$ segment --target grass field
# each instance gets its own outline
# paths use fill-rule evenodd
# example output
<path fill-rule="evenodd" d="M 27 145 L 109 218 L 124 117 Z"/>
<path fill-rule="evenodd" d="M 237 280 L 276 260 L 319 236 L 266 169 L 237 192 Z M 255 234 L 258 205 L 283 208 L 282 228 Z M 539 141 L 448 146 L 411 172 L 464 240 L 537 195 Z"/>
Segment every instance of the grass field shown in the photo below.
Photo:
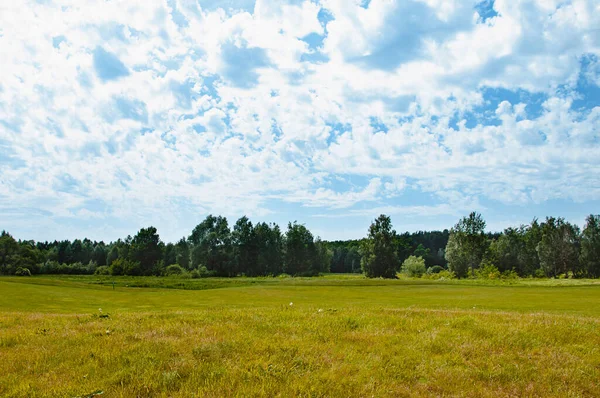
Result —
<path fill-rule="evenodd" d="M 330 276 L 313 279 L 243 278 L 229 279 L 124 278 L 64 277 L 0 278 L 0 397 L 84 397 L 100 391 L 106 397 L 272 396 L 490 396 L 558 396 L 587 397 L 600 396 L 600 285 L 598 281 L 524 280 L 501 284 L 475 281 L 367 280 L 359 276 Z"/>

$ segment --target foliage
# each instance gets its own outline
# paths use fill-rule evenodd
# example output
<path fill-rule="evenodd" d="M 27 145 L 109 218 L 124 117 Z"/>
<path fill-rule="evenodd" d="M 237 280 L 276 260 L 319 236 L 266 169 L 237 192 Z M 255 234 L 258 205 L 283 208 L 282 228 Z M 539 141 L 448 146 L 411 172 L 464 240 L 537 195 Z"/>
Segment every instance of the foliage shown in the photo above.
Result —
<path fill-rule="evenodd" d="M 110 267 L 110 271 L 111 275 L 129 275 L 138 276 L 143 274 L 143 271 L 141 267 L 139 262 L 132 261 L 127 259 L 119 258 L 117 260 L 113 261 Z"/>
<path fill-rule="evenodd" d="M 425 262 L 422 257 L 410 256 L 404 261 L 402 265 L 401 272 L 405 274 L 410 277 L 414 277 L 419 278 L 423 276 L 426 272 Z"/>
<path fill-rule="evenodd" d="M 237 274 L 234 263 L 232 250 L 231 235 L 226 217 L 209 215 L 204 221 L 195 227 L 188 239 L 191 245 L 191 261 L 193 269 L 203 265 L 209 270 L 220 276 L 234 276 Z"/>
<path fill-rule="evenodd" d="M 168 276 L 179 275 L 183 275 L 186 271 L 180 265 L 176 264 L 172 264 L 172 265 L 167 266 L 164 272 L 165 275 Z"/>
<path fill-rule="evenodd" d="M 18 276 L 31 276 L 31 273 L 29 269 L 27 268 L 22 267 L 18 267 L 15 272 L 15 275 Z"/>
<path fill-rule="evenodd" d="M 501 279 L 501 273 L 496 266 L 490 263 L 484 262 L 474 273 L 474 277 L 480 279 Z"/>
<path fill-rule="evenodd" d="M 97 267 L 94 273 L 96 275 L 110 275 L 111 273 L 111 269 L 108 265 L 105 265 Z"/>
<path fill-rule="evenodd" d="M 303 225 L 295 223 L 289 223 L 285 238 L 285 254 L 284 271 L 289 274 L 295 276 L 303 276 L 316 275 L 320 272 L 317 260 L 317 253 L 312 233 Z"/>
<path fill-rule="evenodd" d="M 437 274 L 445 270 L 444 269 L 442 266 L 436 265 L 435 266 L 429 267 L 426 272 L 428 274 Z"/>
<path fill-rule="evenodd" d="M 486 224 L 480 214 L 473 212 L 467 217 L 463 217 L 454 227 L 451 231 L 445 254 L 449 264 L 449 269 L 455 273 L 458 277 L 466 277 L 470 269 L 471 275 L 475 268 L 479 267 L 486 249 L 487 242 L 487 238 L 484 231 Z"/>
<path fill-rule="evenodd" d="M 144 275 L 153 275 L 153 269 L 163 256 L 162 253 L 163 244 L 160 240 L 156 227 L 150 227 L 148 228 L 142 228 L 131 241 L 131 248 L 129 252 L 129 259 L 131 262 L 139 264 L 139 274 Z"/>
<path fill-rule="evenodd" d="M 556 219 L 551 217 L 541 224 L 542 238 L 537 248 L 541 268 L 547 277 L 556 277 L 564 273 L 571 272 L 576 275 L 580 274 L 579 265 L 579 253 L 578 249 L 579 241 L 578 237 L 579 233 L 578 228 L 567 222 L 561 218 Z"/>
<path fill-rule="evenodd" d="M 589 277 L 600 277 L 600 215 L 591 215 L 587 217 L 581 237 L 581 246 L 580 263 L 582 268 Z"/>
<path fill-rule="evenodd" d="M 423 277 L 423 278 L 431 280 L 451 280 L 456 278 L 456 274 L 454 272 L 446 270 L 443 270 L 437 273 L 426 273 Z"/>
<path fill-rule="evenodd" d="M 396 273 L 399 267 L 399 261 L 394 246 L 394 238 L 396 234 L 392 227 L 391 221 L 390 217 L 382 214 L 373 222 L 369 228 L 368 238 L 362 242 L 361 248 L 362 260 L 361 264 L 363 271 L 367 277 L 372 278 L 376 277 L 391 278 L 396 278 Z"/>

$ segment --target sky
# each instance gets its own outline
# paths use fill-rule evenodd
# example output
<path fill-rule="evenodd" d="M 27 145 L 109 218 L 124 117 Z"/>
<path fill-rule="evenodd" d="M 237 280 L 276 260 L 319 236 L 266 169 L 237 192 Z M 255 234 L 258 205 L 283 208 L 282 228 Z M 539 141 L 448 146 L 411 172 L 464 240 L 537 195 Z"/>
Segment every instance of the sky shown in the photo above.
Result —
<path fill-rule="evenodd" d="M 587 214 L 600 214 L 600 3 L 596 0 L 223 0 L 150 0 L 142 1 L 88 0 L 20 0 L 0 3 L 0 226 L 17 238 L 43 240 L 83 238 L 108 241 L 134 234 L 141 228 L 155 225 L 164 241 L 177 241 L 210 214 L 227 216 L 231 225 L 244 214 L 254 221 L 276 222 L 283 227 L 295 219 L 316 234 L 327 240 L 363 238 L 371 221 L 382 213 L 390 215 L 397 232 L 449 228 L 470 211 L 480 211 L 492 232 L 551 215 L 582 225 Z"/>

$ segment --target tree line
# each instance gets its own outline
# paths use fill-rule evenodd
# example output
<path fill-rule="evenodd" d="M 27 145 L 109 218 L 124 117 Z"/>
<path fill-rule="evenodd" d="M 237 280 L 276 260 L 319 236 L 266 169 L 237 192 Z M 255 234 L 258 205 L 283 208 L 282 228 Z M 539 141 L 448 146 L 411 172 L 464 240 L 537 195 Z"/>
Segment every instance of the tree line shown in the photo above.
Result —
<path fill-rule="evenodd" d="M 548 217 L 543 223 L 535 219 L 529 224 L 507 229 L 500 233 L 485 232 L 486 224 L 481 215 L 473 212 L 449 230 L 397 234 L 389 216 L 381 215 L 370 225 L 367 237 L 359 240 L 325 242 L 316 237 L 303 224 L 289 223 L 284 233 L 277 224 L 253 223 L 246 217 L 242 217 L 230 228 L 226 217 L 210 215 L 193 229 L 190 235 L 174 243 L 163 243 L 155 227 L 143 228 L 134 236 L 108 243 L 77 239 L 50 242 L 18 241 L 5 231 L 0 234 L 0 274 L 10 275 L 51 274 L 156 275 L 186 274 L 195 277 L 218 276 L 276 276 L 284 273 L 294 276 L 312 276 L 327 272 L 344 273 L 363 273 L 369 277 L 395 278 L 398 272 L 405 272 L 413 277 L 446 271 L 448 276 L 460 278 L 479 275 L 483 272 L 504 275 L 547 277 L 600 277 L 600 216 L 589 215 L 583 230 L 561 218 Z"/>
<path fill-rule="evenodd" d="M 214 276 L 231 277 L 239 275 L 254 276 L 278 275 L 284 273 L 296 276 L 311 276 L 329 272 L 332 254 L 325 242 L 316 237 L 303 225 L 290 222 L 284 234 L 276 224 L 259 223 L 255 225 L 246 217 L 240 218 L 231 229 L 225 217 L 209 215 L 206 219 L 196 226 L 188 237 L 184 237 L 175 243 L 163 243 L 155 227 L 142 228 L 136 235 L 107 244 L 86 239 L 70 241 L 39 242 L 15 240 L 9 233 L 3 231 L 0 237 L 0 274 L 88 274 L 156 276 L 189 273 L 193 276 Z"/>

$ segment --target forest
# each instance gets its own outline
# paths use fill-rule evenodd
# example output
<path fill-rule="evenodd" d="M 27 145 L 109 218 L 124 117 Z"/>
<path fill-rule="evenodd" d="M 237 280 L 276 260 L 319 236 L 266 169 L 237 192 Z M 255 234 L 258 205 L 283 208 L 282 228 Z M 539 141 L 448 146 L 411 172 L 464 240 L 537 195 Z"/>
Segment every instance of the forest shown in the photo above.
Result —
<path fill-rule="evenodd" d="M 25 276 L 37 274 L 78 274 L 156 276 L 178 275 L 193 278 L 216 276 L 224 277 L 247 276 L 274 276 L 285 274 L 292 276 L 314 276 L 326 273 L 363 273 L 368 277 L 395 278 L 399 272 L 415 277 L 440 275 L 447 278 L 484 277 L 549 277 L 596 278 L 600 276 L 600 215 L 589 215 L 582 229 L 562 218 L 547 217 L 542 223 L 535 218 L 530 224 L 508 228 L 500 233 L 485 232 L 486 224 L 481 215 L 473 211 L 449 230 L 396 233 L 389 217 L 381 214 L 369 227 L 368 236 L 359 240 L 324 242 L 303 225 L 296 222 L 288 224 L 284 233 L 278 225 L 261 222 L 254 224 L 246 217 L 239 218 L 231 229 L 225 217 L 210 215 L 193 229 L 190 235 L 174 243 L 163 243 L 155 227 L 142 228 L 135 235 L 109 243 L 81 239 L 46 242 L 14 239 L 6 230 L 0 235 L 0 274 Z"/>

